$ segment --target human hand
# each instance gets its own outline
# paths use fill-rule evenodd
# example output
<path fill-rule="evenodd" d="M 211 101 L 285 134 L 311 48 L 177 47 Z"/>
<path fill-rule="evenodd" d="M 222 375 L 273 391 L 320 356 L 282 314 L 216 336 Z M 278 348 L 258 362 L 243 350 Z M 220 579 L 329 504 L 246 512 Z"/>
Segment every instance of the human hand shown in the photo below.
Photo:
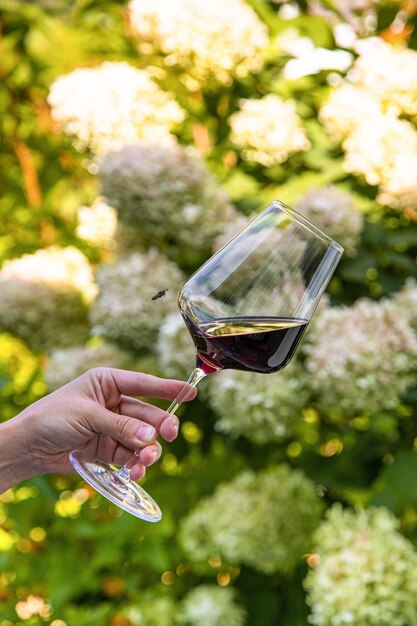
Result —
<path fill-rule="evenodd" d="M 132 480 L 139 480 L 145 474 L 145 468 L 160 458 L 163 449 L 156 439 L 159 433 L 166 441 L 173 441 L 178 433 L 178 419 L 174 416 L 168 416 L 168 412 L 131 396 L 142 396 L 173 400 L 181 391 L 186 383 L 180 381 L 163 379 L 145 374 L 110 368 L 97 368 L 91 370 L 25 409 L 22 413 L 0 426 L 0 492 L 28 477 L 38 474 L 74 471 L 67 455 L 74 449 L 82 450 L 103 461 L 123 465 L 129 460 L 135 450 L 139 450 L 138 461 L 131 469 Z M 190 386 L 187 401 L 196 396 L 196 389 Z"/>

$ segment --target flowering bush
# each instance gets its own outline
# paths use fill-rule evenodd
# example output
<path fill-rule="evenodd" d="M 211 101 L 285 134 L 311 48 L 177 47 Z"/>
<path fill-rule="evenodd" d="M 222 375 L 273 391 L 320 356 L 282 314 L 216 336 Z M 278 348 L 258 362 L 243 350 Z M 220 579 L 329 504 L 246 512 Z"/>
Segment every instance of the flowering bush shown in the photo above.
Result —
<path fill-rule="evenodd" d="M 100 367 L 113 367 L 123 369 L 134 369 L 134 364 L 131 356 L 116 346 L 103 342 L 97 342 L 90 345 L 76 346 L 53 351 L 47 361 L 45 368 L 45 377 L 48 390 L 52 391 L 66 384 L 79 376 L 91 368 Z"/>
<path fill-rule="evenodd" d="M 39 476 L 0 495 L 0 622 L 45 622 L 54 626 L 191 626 L 198 623 L 258 626 L 308 624 L 334 626 L 415 625 L 414 552 L 399 534 L 397 523 L 387 512 L 356 512 L 330 508 L 336 502 L 354 507 L 372 501 L 392 506 L 401 528 L 415 544 L 416 461 L 417 201 L 416 6 L 403 0 L 300 1 L 244 0 L 135 0 L 102 2 L 5 2 L 1 12 L 2 78 L 0 117 L 2 121 L 0 221 L 0 422 L 11 418 L 28 405 L 92 366 L 105 365 L 185 379 L 194 365 L 194 345 L 177 311 L 177 290 L 181 283 L 276 197 L 299 210 L 347 249 L 290 365 L 274 376 L 224 370 L 202 381 L 197 398 L 177 411 L 182 424 L 177 440 L 165 445 L 161 461 L 146 471 L 145 487 L 164 510 L 161 525 L 140 524 L 86 486 L 78 475 Z M 315 267 L 310 263 L 313 242 L 296 241 L 282 228 L 262 247 L 256 221 L 247 245 L 251 268 L 233 269 L 239 253 L 228 258 L 229 279 L 221 285 L 215 271 L 204 284 L 223 305 L 221 316 L 297 316 Z M 311 535 L 326 507 L 332 511 L 320 529 L 313 553 Z M 307 578 L 308 607 L 302 584 L 306 561 L 313 569 Z"/>
<path fill-rule="evenodd" d="M 172 97 L 160 89 L 147 71 L 138 69 L 125 62 L 106 62 L 96 68 L 81 68 L 59 78 L 51 85 L 48 101 L 51 107 L 53 118 L 66 134 L 73 137 L 78 150 L 89 149 L 94 155 L 102 155 L 110 151 L 119 149 L 123 144 L 130 144 L 140 139 L 147 140 L 155 144 L 174 142 L 169 132 L 184 119 L 184 113 Z"/>
<path fill-rule="evenodd" d="M 401 290 L 394 294 L 392 298 L 392 302 L 397 308 L 397 313 L 398 317 L 405 318 L 411 325 L 416 332 L 417 330 L 417 283 L 413 280 L 408 280 Z"/>
<path fill-rule="evenodd" d="M 371 45 L 365 46 L 352 68 L 350 77 L 352 82 L 362 87 L 369 93 L 374 95 L 386 109 L 394 109 L 398 113 L 413 117 L 417 115 L 417 51 L 393 46 L 378 39 Z"/>
<path fill-rule="evenodd" d="M 289 436 L 301 418 L 302 408 L 308 405 L 310 393 L 308 382 L 305 371 L 299 363 L 294 361 L 275 376 L 269 376 L 262 374 L 248 374 L 247 372 L 227 371 L 221 372 L 208 386 L 210 403 L 218 416 L 217 427 L 220 431 L 227 432 L 237 436 L 243 435 L 254 442 L 262 444 L 272 441 L 281 441 Z"/>
<path fill-rule="evenodd" d="M 144 602 L 142 598 L 139 604 L 134 604 L 123 611 L 123 616 L 120 620 L 129 620 L 129 624 L 136 626 L 173 626 L 173 623 L 177 624 L 176 616 L 179 609 L 175 601 L 170 596 L 161 596 L 157 590 L 153 599 Z"/>
<path fill-rule="evenodd" d="M 311 375 L 311 385 L 318 395 L 323 408 L 340 407 L 346 415 L 352 415 L 368 411 L 379 411 L 394 408 L 407 388 L 415 379 L 413 367 L 417 353 L 417 339 L 405 316 L 399 316 L 396 307 L 389 301 L 374 302 L 365 299 L 357 301 L 352 307 L 332 307 L 324 309 L 317 318 L 308 336 L 308 342 L 305 348 L 308 355 L 306 366 Z"/>
<path fill-rule="evenodd" d="M 377 39 L 373 44 L 359 47 L 360 54 L 347 76 L 347 81 L 333 92 L 320 111 L 320 119 L 336 140 L 341 140 L 345 155 L 344 170 L 359 176 L 363 176 L 369 185 L 379 186 L 378 200 L 382 203 L 400 208 L 417 205 L 415 165 L 417 161 L 417 131 L 411 123 L 399 117 L 402 113 L 413 118 L 416 113 L 413 91 L 417 88 L 417 84 L 413 76 L 413 68 L 417 66 L 417 55 L 415 51 L 398 49 Z M 368 119 L 374 120 L 369 126 Z"/>
<path fill-rule="evenodd" d="M 76 230 L 77 236 L 93 245 L 102 248 L 113 248 L 115 244 L 114 238 L 117 226 L 117 214 L 114 208 L 110 207 L 102 198 L 98 198 L 91 206 L 81 206 L 77 211 L 78 224 Z"/>
<path fill-rule="evenodd" d="M 308 595 L 307 599 L 311 608 L 310 623 L 320 626 L 341 626 L 351 624 L 368 624 L 372 626 L 400 626 L 417 624 L 417 610 L 415 599 L 417 588 L 417 554 L 411 543 L 400 534 L 398 521 L 393 514 L 384 508 L 374 508 L 358 511 L 344 510 L 337 504 L 332 507 L 314 535 L 315 566 L 310 570 L 305 582 Z"/>
<path fill-rule="evenodd" d="M 252 99 L 242 100 L 239 111 L 231 116 L 230 120 L 231 130 L 231 141 L 240 151 L 243 159 L 269 166 L 286 161 L 291 154 L 306 150 L 310 145 L 300 119 L 296 111 L 294 102 L 282 100 L 279 96 L 271 94 L 258 100 Z"/>
<path fill-rule="evenodd" d="M 243 0 L 231 0 L 226 4 L 218 0 L 212 0 L 209 4 L 203 0 L 174 0 L 168 3 L 163 0 L 131 0 L 129 7 L 130 24 L 133 32 L 138 38 L 140 48 L 148 49 L 140 43 L 145 42 L 166 55 L 165 62 L 167 66 L 179 64 L 196 83 L 187 80 L 188 85 L 197 87 L 208 81 L 229 85 L 232 77 L 244 77 L 250 72 L 260 70 L 262 63 L 261 51 L 268 43 L 266 26 Z"/>
<path fill-rule="evenodd" d="M 345 170 L 363 176 L 370 185 L 389 184 L 392 170 L 395 166 L 396 157 L 405 152 L 409 156 L 417 153 L 417 132 L 409 122 L 399 119 L 389 114 L 381 114 L 377 119 L 377 123 L 370 129 L 366 127 L 365 123 L 359 124 L 343 143 L 346 151 Z"/>
<path fill-rule="evenodd" d="M 243 626 L 246 622 L 246 613 L 243 607 L 236 603 L 235 598 L 236 594 L 235 590 L 212 585 L 200 585 L 189 592 L 183 601 L 180 614 L 179 623 L 185 626 Z"/>
<path fill-rule="evenodd" d="M 349 83 L 345 83 L 332 92 L 320 111 L 320 119 L 328 131 L 336 141 L 344 140 L 359 126 L 367 120 L 372 119 L 382 114 L 382 109 L 381 104 L 375 96 L 367 90 L 363 88 L 355 86 Z"/>
<path fill-rule="evenodd" d="M 219 485 L 212 496 L 203 499 L 182 523 L 181 534 L 182 543 L 186 552 L 195 561 L 203 561 L 214 555 L 222 555 L 229 563 L 246 564 L 264 573 L 281 572 L 290 572 L 300 560 L 309 546 L 311 533 L 320 519 L 321 505 L 312 482 L 299 470 L 292 470 L 283 464 L 258 473 L 248 470 L 235 477 L 231 482 Z"/>
<path fill-rule="evenodd" d="M 107 155 L 100 166 L 100 177 L 103 193 L 111 204 L 117 209 L 120 221 L 127 227 L 134 227 L 137 244 L 147 245 L 154 244 L 164 247 L 170 254 L 178 257 L 178 248 L 183 256 L 188 256 L 192 252 L 210 251 L 212 241 L 219 231 L 221 224 L 227 221 L 231 208 L 226 197 L 197 154 L 193 150 L 176 146 L 169 147 L 148 145 L 144 143 L 125 147 L 119 151 Z"/>
<path fill-rule="evenodd" d="M 345 50 L 331 50 L 321 47 L 316 47 L 313 42 L 309 37 L 301 37 L 297 36 L 297 31 L 292 32 L 284 32 L 279 42 L 284 51 L 294 57 L 287 62 L 284 69 L 284 76 L 289 79 L 297 79 L 308 75 L 315 74 L 325 70 L 333 70 L 346 71 L 352 63 L 353 55 Z"/>
<path fill-rule="evenodd" d="M 99 293 L 91 311 L 91 321 L 95 332 L 129 350 L 148 350 L 157 337 L 158 331 L 166 315 L 176 309 L 176 294 L 183 280 L 180 269 L 153 249 L 146 254 L 135 253 L 119 260 L 116 264 L 101 267 L 97 277 Z M 163 298 L 152 300 L 155 294 L 168 286 L 168 290 Z"/>
<path fill-rule="evenodd" d="M 73 247 L 61 248 L 51 247 L 4 262 L 0 272 L 0 283 L 2 296 L 0 304 L 0 327 L 28 341 L 35 350 L 47 351 L 57 346 L 64 346 L 76 343 L 86 338 L 88 330 L 86 314 L 88 305 L 97 293 L 91 268 L 85 256 L 77 249 Z"/>
<path fill-rule="evenodd" d="M 195 363 L 195 350 L 193 342 L 181 316 L 179 312 L 168 314 L 160 328 L 158 338 L 156 345 L 156 351 L 158 359 L 158 365 L 162 376 L 187 380 Z"/>

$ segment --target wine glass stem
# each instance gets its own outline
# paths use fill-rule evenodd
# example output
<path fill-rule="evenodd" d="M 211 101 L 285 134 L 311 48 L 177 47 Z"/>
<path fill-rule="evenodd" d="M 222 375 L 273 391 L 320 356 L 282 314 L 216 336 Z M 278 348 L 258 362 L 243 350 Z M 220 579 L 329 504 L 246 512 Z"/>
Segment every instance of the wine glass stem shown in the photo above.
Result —
<path fill-rule="evenodd" d="M 167 409 L 167 417 L 173 415 L 179 407 L 188 397 L 190 393 L 189 385 L 196 387 L 199 382 L 207 375 L 201 368 L 196 367 L 185 384 L 182 390 Z M 135 464 L 138 463 L 138 458 L 141 450 L 137 450 L 132 455 L 124 466 L 115 472 L 115 475 L 121 480 L 125 482 L 130 481 L 130 471 Z"/>

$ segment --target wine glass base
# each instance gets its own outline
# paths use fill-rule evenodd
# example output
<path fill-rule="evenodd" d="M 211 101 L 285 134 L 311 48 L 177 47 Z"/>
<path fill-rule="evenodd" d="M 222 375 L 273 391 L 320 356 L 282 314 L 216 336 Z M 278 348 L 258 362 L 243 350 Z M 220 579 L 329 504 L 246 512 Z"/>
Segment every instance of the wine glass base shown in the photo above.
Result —
<path fill-rule="evenodd" d="M 121 508 L 131 514 L 146 521 L 153 522 L 161 521 L 162 515 L 161 510 L 154 500 L 148 495 L 146 491 L 135 482 L 130 480 L 128 481 L 121 480 L 117 475 L 117 468 L 113 465 L 104 463 L 94 458 L 90 457 L 80 450 L 75 450 L 70 453 L 70 460 L 74 468 L 84 479 L 88 483 L 102 495 Z"/>

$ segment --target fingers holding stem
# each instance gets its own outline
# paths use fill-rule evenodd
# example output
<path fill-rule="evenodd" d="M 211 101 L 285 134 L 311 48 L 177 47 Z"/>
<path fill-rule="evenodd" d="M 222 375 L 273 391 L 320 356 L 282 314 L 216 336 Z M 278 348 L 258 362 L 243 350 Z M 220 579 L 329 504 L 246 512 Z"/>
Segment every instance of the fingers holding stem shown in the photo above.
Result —
<path fill-rule="evenodd" d="M 205 374 L 201 371 L 196 369 L 166 411 L 123 395 L 120 403 L 124 411 L 128 412 L 133 417 L 139 417 L 144 418 L 145 411 L 148 424 L 142 424 L 137 431 L 137 437 L 149 444 L 133 453 L 125 466 L 118 471 L 118 475 L 123 479 L 129 478 L 133 480 L 138 480 L 144 476 L 145 469 L 158 460 L 163 452 L 159 442 L 152 440 L 158 433 L 167 441 L 171 442 L 177 437 L 179 430 L 179 420 L 174 414 L 182 402 L 193 399 L 196 394 L 195 386 Z"/>

